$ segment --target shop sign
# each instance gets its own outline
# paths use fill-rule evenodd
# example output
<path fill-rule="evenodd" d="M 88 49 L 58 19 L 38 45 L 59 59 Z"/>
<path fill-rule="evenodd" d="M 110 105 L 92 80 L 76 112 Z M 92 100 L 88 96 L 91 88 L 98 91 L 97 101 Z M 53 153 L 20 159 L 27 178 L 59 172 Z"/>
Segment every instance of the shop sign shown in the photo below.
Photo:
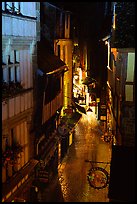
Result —
<path fill-rule="evenodd" d="M 106 105 L 101 105 L 101 109 L 106 109 Z"/>
<path fill-rule="evenodd" d="M 109 181 L 109 175 L 108 173 L 104 168 L 100 167 L 94 167 L 90 169 L 88 175 L 88 179 L 90 186 L 94 188 L 95 189 L 102 189 L 106 187 L 108 185 Z"/>
<path fill-rule="evenodd" d="M 104 104 L 102 104 L 100 108 L 100 120 L 106 121 L 105 120 L 107 119 L 106 115 L 107 117 L 107 112 L 106 105 Z"/>
<path fill-rule="evenodd" d="M 100 116 L 100 120 L 105 121 L 106 121 L 106 116 L 102 116 L 104 115 Z"/>

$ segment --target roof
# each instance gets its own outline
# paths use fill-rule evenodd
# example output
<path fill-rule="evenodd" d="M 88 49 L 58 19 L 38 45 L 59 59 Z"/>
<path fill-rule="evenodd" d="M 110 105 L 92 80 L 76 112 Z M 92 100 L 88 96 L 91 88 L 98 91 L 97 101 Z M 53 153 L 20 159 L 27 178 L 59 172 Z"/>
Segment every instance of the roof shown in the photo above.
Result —
<path fill-rule="evenodd" d="M 57 56 L 52 52 L 52 50 L 51 46 L 49 42 L 45 40 L 41 40 L 43 41 L 39 41 L 37 45 L 38 61 L 38 65 L 39 69 L 43 71 L 44 73 L 48 74 L 52 74 L 59 71 L 64 71 L 62 70 L 66 71 L 65 69 L 67 68 L 66 64 Z"/>

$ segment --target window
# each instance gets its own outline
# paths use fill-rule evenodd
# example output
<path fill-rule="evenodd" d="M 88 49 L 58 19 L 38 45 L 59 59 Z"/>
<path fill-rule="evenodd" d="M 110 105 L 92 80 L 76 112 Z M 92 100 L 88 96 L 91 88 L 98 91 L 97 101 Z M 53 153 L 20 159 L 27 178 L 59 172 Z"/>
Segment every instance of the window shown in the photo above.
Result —
<path fill-rule="evenodd" d="M 13 63 L 11 61 L 10 55 L 8 55 L 8 80 L 9 82 L 14 81 L 13 71 L 14 71 L 13 67 Z"/>
<path fill-rule="evenodd" d="M 20 80 L 20 75 L 19 62 L 19 52 L 15 50 L 14 51 L 14 56 L 15 70 L 15 82 L 19 82 Z"/>
<path fill-rule="evenodd" d="M 128 53 L 127 69 L 127 76 L 126 81 L 129 82 L 133 82 L 134 80 L 134 76 L 135 62 L 135 53 Z"/>
<path fill-rule="evenodd" d="M 21 91 L 23 87 L 21 86 L 20 81 L 21 80 L 20 73 L 19 53 L 19 51 L 15 50 L 10 52 L 10 55 L 7 56 L 4 52 L 3 50 L 2 55 L 2 95 L 3 99 L 11 95 L 11 92 L 15 94 L 19 92 L 20 89 Z"/>
<path fill-rule="evenodd" d="M 19 61 L 19 51 L 13 50 L 15 51 L 12 51 L 11 55 L 8 55 L 8 80 L 9 82 L 13 81 L 16 82 L 20 82 L 20 76 Z"/>
<path fill-rule="evenodd" d="M 5 2 L 5 10 L 11 12 L 11 13 L 14 12 L 14 3 L 12 2 Z"/>
<path fill-rule="evenodd" d="M 3 81 L 7 81 L 6 74 L 5 70 L 6 72 L 6 65 L 7 67 L 4 57 L 5 57 L 3 53 L 3 50 L 2 52 L 2 79 Z"/>
<path fill-rule="evenodd" d="M 20 2 L 14 2 L 14 7 L 15 13 L 16 11 L 19 15 L 20 11 Z"/>
<path fill-rule="evenodd" d="M 126 84 L 125 89 L 126 101 L 131 101 L 132 103 L 133 99 L 133 85 L 130 85 Z"/>
<path fill-rule="evenodd" d="M 6 2 L 2 2 L 2 10 L 5 11 L 6 9 Z"/>
<path fill-rule="evenodd" d="M 12 13 L 16 13 L 19 14 L 20 12 L 20 2 L 2 2 L 2 9 L 3 11 L 7 11 Z"/>

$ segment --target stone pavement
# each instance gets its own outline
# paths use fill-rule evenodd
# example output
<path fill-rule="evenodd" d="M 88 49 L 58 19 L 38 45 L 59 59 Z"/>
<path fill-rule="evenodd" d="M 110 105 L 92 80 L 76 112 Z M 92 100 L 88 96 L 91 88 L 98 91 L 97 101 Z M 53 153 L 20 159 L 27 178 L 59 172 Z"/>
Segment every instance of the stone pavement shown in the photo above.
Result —
<path fill-rule="evenodd" d="M 42 188 L 38 193 L 38 198 L 37 202 L 109 202 L 108 195 L 108 185 L 104 188 L 100 189 L 96 189 L 91 186 L 88 180 L 88 174 L 91 167 L 100 167 L 106 170 L 109 175 L 110 171 L 111 149 L 111 144 L 105 142 L 102 138 L 102 132 L 100 129 L 99 124 L 94 113 L 95 112 L 87 112 L 87 114 L 82 114 L 82 116 L 75 128 L 74 143 L 69 147 L 69 151 L 63 160 L 61 165 L 58 170 L 58 176 L 54 177 L 51 183 L 47 186 Z M 86 162 L 84 161 L 94 161 L 94 163 Z"/>

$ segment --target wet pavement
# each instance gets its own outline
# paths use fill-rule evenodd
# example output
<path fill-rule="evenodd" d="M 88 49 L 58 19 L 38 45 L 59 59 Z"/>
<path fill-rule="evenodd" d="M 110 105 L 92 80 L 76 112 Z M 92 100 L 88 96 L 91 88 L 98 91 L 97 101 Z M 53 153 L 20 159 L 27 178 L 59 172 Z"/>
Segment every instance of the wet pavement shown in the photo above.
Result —
<path fill-rule="evenodd" d="M 38 202 L 109 202 L 108 195 L 108 185 L 104 188 L 100 189 L 96 189 L 91 186 L 88 180 L 88 174 L 91 167 L 97 167 L 95 166 L 101 167 L 106 170 L 109 175 L 110 171 L 111 149 L 111 144 L 105 142 L 102 138 L 102 128 L 96 118 L 95 112 L 87 112 L 87 114 L 83 114 L 81 118 L 75 127 L 75 131 L 74 140 L 73 144 L 69 147 L 69 151 L 63 160 L 61 165 L 58 170 L 58 175 L 53 180 L 50 185 L 39 190 L 38 195 Z M 93 161 L 93 163 L 87 162 L 89 161 Z"/>

